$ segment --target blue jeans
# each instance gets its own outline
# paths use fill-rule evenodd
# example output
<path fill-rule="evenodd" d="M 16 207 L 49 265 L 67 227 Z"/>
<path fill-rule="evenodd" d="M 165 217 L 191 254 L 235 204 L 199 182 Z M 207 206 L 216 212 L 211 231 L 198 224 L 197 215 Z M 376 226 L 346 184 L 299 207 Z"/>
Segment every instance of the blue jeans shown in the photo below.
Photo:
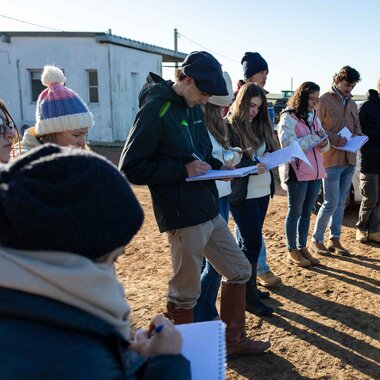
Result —
<path fill-rule="evenodd" d="M 257 272 L 257 266 L 259 254 L 263 244 L 262 233 L 262 229 L 269 202 L 269 195 L 261 198 L 254 198 L 246 200 L 242 203 L 236 206 L 231 206 L 231 212 L 237 227 L 237 236 L 239 236 L 238 242 L 241 249 L 248 259 L 252 266 L 252 271 Z"/>
<path fill-rule="evenodd" d="M 261 275 L 270 271 L 270 268 L 267 261 L 267 254 L 264 239 L 262 239 L 262 243 L 258 259 L 257 268 L 257 275 Z M 240 238 L 240 233 L 236 225 L 235 226 L 235 236 L 237 243 L 239 242 Z"/>
<path fill-rule="evenodd" d="M 300 249 L 306 247 L 308 234 L 310 223 L 310 217 L 321 186 L 321 180 L 313 180 L 311 181 L 300 181 L 302 182 L 292 181 L 287 183 L 288 191 L 288 209 L 285 224 L 285 230 L 288 250 Z"/>
<path fill-rule="evenodd" d="M 201 275 L 201 294 L 193 311 L 194 322 L 209 321 L 219 317 L 219 315 L 216 306 L 216 302 L 221 280 L 221 275 L 217 272 L 209 261 L 206 258 L 203 263 Z M 221 215 L 226 221 L 228 224 L 229 210 L 229 195 L 224 197 L 219 198 L 219 210 Z"/>
<path fill-rule="evenodd" d="M 325 229 L 330 221 L 330 231 L 329 238 L 340 238 L 346 200 L 349 194 L 353 175 L 355 170 L 355 166 L 337 166 L 337 167 L 326 168 L 326 178 L 322 180 L 324 193 L 324 201 L 318 213 L 312 239 L 323 244 Z"/>

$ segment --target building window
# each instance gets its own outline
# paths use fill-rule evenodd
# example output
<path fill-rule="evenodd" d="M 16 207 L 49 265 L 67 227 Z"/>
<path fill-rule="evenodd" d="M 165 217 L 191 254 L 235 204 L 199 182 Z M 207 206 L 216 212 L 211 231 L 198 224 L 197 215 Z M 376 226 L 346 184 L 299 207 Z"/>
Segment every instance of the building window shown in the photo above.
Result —
<path fill-rule="evenodd" d="M 98 88 L 98 75 L 97 70 L 88 70 L 88 76 L 89 96 L 89 102 L 92 103 L 99 103 Z"/>
<path fill-rule="evenodd" d="M 41 80 L 42 69 L 37 69 L 35 70 L 30 70 L 31 91 L 32 98 L 32 102 L 37 102 L 39 94 L 46 88 L 42 83 Z"/>

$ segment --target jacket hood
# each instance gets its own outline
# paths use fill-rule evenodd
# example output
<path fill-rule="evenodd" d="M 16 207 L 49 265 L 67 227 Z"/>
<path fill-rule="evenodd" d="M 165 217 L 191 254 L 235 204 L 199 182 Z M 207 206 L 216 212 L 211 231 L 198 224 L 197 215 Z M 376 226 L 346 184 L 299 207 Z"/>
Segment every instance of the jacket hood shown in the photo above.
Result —
<path fill-rule="evenodd" d="M 187 106 L 184 98 L 178 95 L 172 88 L 174 82 L 170 80 L 165 80 L 157 74 L 150 72 L 147 77 L 145 82 L 139 95 L 139 108 L 141 108 L 148 100 L 159 99 L 167 101 L 171 101 L 179 103 Z"/>
<path fill-rule="evenodd" d="M 38 140 L 36 132 L 34 127 L 32 127 L 25 130 L 23 137 L 21 141 L 16 143 L 14 147 L 15 157 L 19 156 L 24 154 L 30 150 L 39 146 L 41 146 L 42 143 Z"/>
<path fill-rule="evenodd" d="M 373 89 L 369 89 L 366 95 L 366 100 L 370 100 L 380 104 L 380 97 L 379 92 Z"/>

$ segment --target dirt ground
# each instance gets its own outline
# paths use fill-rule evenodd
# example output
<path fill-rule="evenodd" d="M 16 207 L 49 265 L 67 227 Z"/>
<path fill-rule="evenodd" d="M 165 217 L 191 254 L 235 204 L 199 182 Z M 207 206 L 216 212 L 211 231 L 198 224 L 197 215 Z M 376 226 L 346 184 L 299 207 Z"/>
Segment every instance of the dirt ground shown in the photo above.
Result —
<path fill-rule="evenodd" d="M 380 314 L 379 310 L 380 258 L 380 245 L 373 243 L 363 244 L 356 242 L 354 226 L 357 217 L 358 207 L 347 211 L 345 216 L 341 243 L 352 252 L 352 257 L 343 257 L 335 255 L 330 258 L 320 257 L 322 265 L 305 269 L 286 264 L 285 257 L 284 220 L 287 207 L 287 200 L 284 192 L 279 189 L 271 202 L 264 226 L 264 236 L 268 253 L 268 258 L 272 271 L 281 276 L 284 283 L 280 288 L 271 290 L 271 299 L 266 303 L 275 308 L 274 316 L 261 318 L 247 313 L 246 325 L 248 335 L 257 339 L 271 339 L 272 346 L 268 353 L 227 361 L 227 379 L 340 379 L 380 379 Z M 161 235 L 158 231 L 152 210 L 149 192 L 146 187 L 134 186 L 134 190 L 145 212 L 145 220 L 142 228 L 126 249 L 126 255 L 119 259 L 117 267 L 118 277 L 125 287 L 128 300 L 132 308 L 132 328 L 147 326 L 152 316 L 163 311 L 165 306 L 167 283 L 171 273 L 168 245 L 165 234 Z M 116 162 L 118 158 L 117 152 L 105 155 Z M 311 229 L 316 220 L 313 214 Z M 98 148 L 100 154 L 106 152 Z"/>

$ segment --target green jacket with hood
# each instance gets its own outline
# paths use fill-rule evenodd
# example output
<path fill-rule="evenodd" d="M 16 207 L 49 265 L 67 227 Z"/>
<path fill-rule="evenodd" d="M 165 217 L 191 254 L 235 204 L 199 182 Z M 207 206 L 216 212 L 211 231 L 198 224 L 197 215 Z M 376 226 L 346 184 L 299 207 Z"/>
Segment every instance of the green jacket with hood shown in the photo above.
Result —
<path fill-rule="evenodd" d="M 212 156 L 212 146 L 204 121 L 203 112 L 198 104 L 191 108 L 187 106 L 185 99 L 177 94 L 172 88 L 173 82 L 166 81 L 151 72 L 140 94 L 140 108 L 126 142 L 120 159 L 119 168 L 127 177 L 130 182 L 140 185 L 148 185 L 151 193 L 154 211 L 160 232 L 196 225 L 212 219 L 218 215 L 218 193 L 216 188 L 215 181 L 203 181 L 185 182 L 188 176 L 185 165 L 193 160 L 193 153 L 211 165 L 213 169 L 219 169 L 222 163 Z"/>

